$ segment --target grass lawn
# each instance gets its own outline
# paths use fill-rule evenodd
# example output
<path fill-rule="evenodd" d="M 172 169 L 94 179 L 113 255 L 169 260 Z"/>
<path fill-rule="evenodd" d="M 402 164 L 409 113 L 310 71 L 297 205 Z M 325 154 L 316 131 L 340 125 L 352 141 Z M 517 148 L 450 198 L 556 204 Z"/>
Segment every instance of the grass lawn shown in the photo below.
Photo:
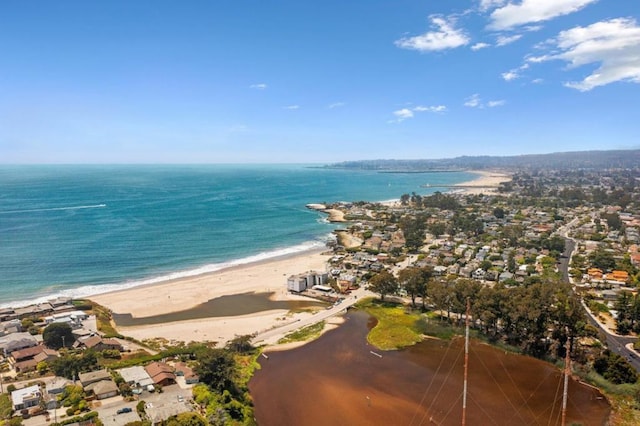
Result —
<path fill-rule="evenodd" d="M 304 341 L 316 339 L 321 333 L 325 326 L 325 322 L 321 321 L 288 334 L 277 342 L 280 344 Z"/>
<path fill-rule="evenodd" d="M 365 299 L 357 304 L 357 307 L 368 313 L 377 319 L 378 323 L 370 332 L 367 338 L 371 344 L 382 350 L 391 350 L 413 345 L 422 340 L 422 334 L 417 325 L 420 315 L 409 311 L 407 307 L 399 304 L 387 302 L 382 302 L 376 299 Z"/>

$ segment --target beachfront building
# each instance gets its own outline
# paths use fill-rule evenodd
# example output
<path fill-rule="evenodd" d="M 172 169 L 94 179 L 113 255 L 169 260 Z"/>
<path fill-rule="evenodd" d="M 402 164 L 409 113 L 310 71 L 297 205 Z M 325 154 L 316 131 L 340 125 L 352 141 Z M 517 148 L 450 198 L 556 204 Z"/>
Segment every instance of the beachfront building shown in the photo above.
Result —
<path fill-rule="evenodd" d="M 38 406 L 42 398 L 42 394 L 39 385 L 34 385 L 22 389 L 16 390 L 11 393 L 11 397 L 14 410 L 18 411 L 32 407 Z"/>
<path fill-rule="evenodd" d="M 302 274 L 294 275 L 290 276 L 287 281 L 287 287 L 288 291 L 293 292 L 299 293 L 318 285 L 324 285 L 328 280 L 328 274 L 325 272 L 310 271 Z"/>
<path fill-rule="evenodd" d="M 15 333 L 22 332 L 21 320 L 16 319 L 11 320 L 0 323 L 0 336 L 5 336 L 9 334 Z"/>
<path fill-rule="evenodd" d="M 38 340 L 34 336 L 29 333 L 25 332 L 21 332 L 19 333 L 14 333 L 4 336 L 0 337 L 0 350 L 5 356 L 9 356 L 13 351 L 24 349 L 36 346 L 39 344 Z"/>
<path fill-rule="evenodd" d="M 82 326 L 82 322 L 90 317 L 85 311 L 74 310 L 76 311 L 67 312 L 55 313 L 44 318 L 46 325 L 57 322 L 63 322 L 69 324 L 73 328 L 78 328 Z"/>

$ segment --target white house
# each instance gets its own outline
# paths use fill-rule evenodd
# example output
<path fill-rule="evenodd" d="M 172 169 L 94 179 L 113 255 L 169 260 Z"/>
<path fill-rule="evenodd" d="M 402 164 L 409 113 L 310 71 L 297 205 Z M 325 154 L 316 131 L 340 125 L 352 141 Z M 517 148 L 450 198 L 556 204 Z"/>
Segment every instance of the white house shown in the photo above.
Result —
<path fill-rule="evenodd" d="M 149 375 L 145 369 L 141 366 L 133 366 L 117 370 L 124 380 L 131 386 L 143 388 L 150 384 L 153 385 L 154 383 L 153 379 Z"/>
<path fill-rule="evenodd" d="M 39 385 L 33 385 L 25 388 L 13 391 L 11 395 L 14 410 L 18 411 L 24 409 L 36 406 L 41 402 L 42 394 Z"/>

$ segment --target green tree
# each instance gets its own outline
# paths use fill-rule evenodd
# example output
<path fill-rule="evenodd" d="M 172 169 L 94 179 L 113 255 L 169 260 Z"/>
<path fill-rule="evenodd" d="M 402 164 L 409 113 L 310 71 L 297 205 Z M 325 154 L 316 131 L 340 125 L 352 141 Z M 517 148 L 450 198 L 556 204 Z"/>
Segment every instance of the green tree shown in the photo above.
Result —
<path fill-rule="evenodd" d="M 385 296 L 391 294 L 395 294 L 398 289 L 398 282 L 396 278 L 391 273 L 386 270 L 383 270 L 375 275 L 370 279 L 369 284 L 370 290 L 376 293 L 380 294 L 381 300 L 384 300 Z"/>
<path fill-rule="evenodd" d="M 244 353 L 251 352 L 255 347 L 251 344 L 252 336 L 250 335 L 241 335 L 235 337 L 230 341 L 226 345 L 227 349 L 237 353 Z"/>
<path fill-rule="evenodd" d="M 594 267 L 598 268 L 604 271 L 610 271 L 615 267 L 616 263 L 613 253 L 609 251 L 602 247 L 599 247 L 589 255 L 589 259 Z"/>
<path fill-rule="evenodd" d="M 10 418 L 13 411 L 13 407 L 11 398 L 8 393 L 2 393 L 0 396 L 0 419 L 6 419 Z"/>
<path fill-rule="evenodd" d="M 504 209 L 500 207 L 496 207 L 493 211 L 493 215 L 498 219 L 500 219 L 504 218 L 505 214 Z"/>
<path fill-rule="evenodd" d="M 57 350 L 64 346 L 65 347 L 70 347 L 75 341 L 70 325 L 65 323 L 51 323 L 43 330 L 43 340 L 47 347 Z"/>
<path fill-rule="evenodd" d="M 185 412 L 171 417 L 165 422 L 165 426 L 207 426 L 207 421 L 201 416 L 197 413 L 193 412 Z"/>
<path fill-rule="evenodd" d="M 234 381 L 237 374 L 237 367 L 233 355 L 227 350 L 219 348 L 213 348 L 207 350 L 204 354 L 200 356 L 199 362 L 194 371 L 199 375 L 201 381 L 206 384 L 212 389 L 219 392 L 226 390 L 237 391 Z"/>
<path fill-rule="evenodd" d="M 67 353 L 56 359 L 51 362 L 50 367 L 55 374 L 69 379 L 76 379 L 78 373 L 83 372 L 91 371 L 96 369 L 98 365 L 97 358 L 94 350 L 88 350 L 78 355 Z"/>
<path fill-rule="evenodd" d="M 429 277 L 425 274 L 425 270 L 423 268 L 415 267 L 408 267 L 399 271 L 398 278 L 399 286 L 405 290 L 410 297 L 412 302 L 412 306 L 415 307 L 415 300 L 417 296 L 426 294 L 427 281 Z"/>
<path fill-rule="evenodd" d="M 415 251 L 424 245 L 426 224 L 425 226 L 426 220 L 423 215 L 419 215 L 415 216 L 403 216 L 399 223 L 400 228 L 402 229 L 405 240 L 405 245 L 409 251 Z"/>

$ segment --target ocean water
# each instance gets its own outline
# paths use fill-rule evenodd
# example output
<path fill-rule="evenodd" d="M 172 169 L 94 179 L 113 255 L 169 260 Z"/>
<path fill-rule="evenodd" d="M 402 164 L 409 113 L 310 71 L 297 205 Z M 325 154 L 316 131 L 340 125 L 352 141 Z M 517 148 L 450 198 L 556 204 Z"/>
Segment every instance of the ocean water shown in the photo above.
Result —
<path fill-rule="evenodd" d="M 328 223 L 323 214 L 307 209 L 305 204 L 344 201 L 380 201 L 397 199 L 405 193 L 429 194 L 437 189 L 419 187 L 424 184 L 445 185 L 471 180 L 475 175 L 466 172 L 402 174 L 322 169 L 301 165 L 219 165 L 173 166 L 126 165 L 111 166 L 0 166 L 0 306 L 20 305 L 61 295 L 77 297 L 221 269 L 225 267 L 323 247 L 337 225 Z"/>

